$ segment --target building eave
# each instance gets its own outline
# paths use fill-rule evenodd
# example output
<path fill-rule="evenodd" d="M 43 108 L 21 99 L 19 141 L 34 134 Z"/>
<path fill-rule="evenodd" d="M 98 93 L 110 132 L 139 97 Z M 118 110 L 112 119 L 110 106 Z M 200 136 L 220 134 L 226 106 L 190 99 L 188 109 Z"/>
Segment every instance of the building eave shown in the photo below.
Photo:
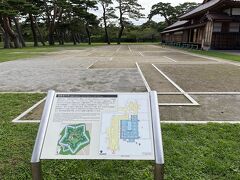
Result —
<path fill-rule="evenodd" d="M 203 23 L 194 25 L 193 25 L 181 27 L 169 30 L 167 30 L 160 33 L 163 34 L 172 32 L 176 32 L 180 31 L 194 28 L 201 27 L 206 25 L 206 22 Z"/>

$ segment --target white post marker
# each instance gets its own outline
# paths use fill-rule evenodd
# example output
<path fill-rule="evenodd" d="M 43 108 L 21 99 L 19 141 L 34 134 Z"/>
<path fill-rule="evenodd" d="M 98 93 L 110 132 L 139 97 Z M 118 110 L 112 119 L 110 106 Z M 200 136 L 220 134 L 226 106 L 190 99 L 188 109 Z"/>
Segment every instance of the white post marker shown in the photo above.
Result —
<path fill-rule="evenodd" d="M 155 169 L 154 176 L 156 180 L 163 180 L 163 171 L 164 159 L 160 121 L 157 94 L 155 91 L 140 93 L 57 93 L 53 91 L 49 91 L 42 116 L 31 160 L 32 168 L 32 176 L 34 180 L 39 180 L 43 179 L 41 172 L 41 160 L 48 159 L 77 159 L 82 160 L 87 159 L 91 160 L 95 159 L 110 160 L 155 160 Z"/>

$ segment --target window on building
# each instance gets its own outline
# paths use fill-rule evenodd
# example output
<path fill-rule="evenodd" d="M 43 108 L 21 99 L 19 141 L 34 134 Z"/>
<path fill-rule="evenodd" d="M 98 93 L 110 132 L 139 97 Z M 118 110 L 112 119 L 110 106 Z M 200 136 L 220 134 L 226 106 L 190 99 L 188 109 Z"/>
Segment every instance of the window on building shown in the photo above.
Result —
<path fill-rule="evenodd" d="M 230 7 L 229 9 L 226 9 L 223 11 L 229 15 L 231 15 L 231 12 Z"/>
<path fill-rule="evenodd" d="M 179 35 L 183 34 L 183 31 L 178 31 L 180 32 L 174 32 L 174 35 Z"/>
<path fill-rule="evenodd" d="M 214 23 L 213 28 L 213 32 L 221 32 L 222 28 L 222 23 Z"/>
<path fill-rule="evenodd" d="M 232 15 L 240 15 L 240 8 L 232 8 Z"/>
<path fill-rule="evenodd" d="M 239 32 L 240 23 L 230 23 L 229 28 L 229 32 Z"/>

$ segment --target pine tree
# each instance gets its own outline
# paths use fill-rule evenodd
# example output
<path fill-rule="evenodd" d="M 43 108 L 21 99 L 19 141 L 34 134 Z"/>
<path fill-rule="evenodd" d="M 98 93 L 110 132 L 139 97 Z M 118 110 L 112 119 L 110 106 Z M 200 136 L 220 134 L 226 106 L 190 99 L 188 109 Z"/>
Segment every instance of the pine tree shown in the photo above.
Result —
<path fill-rule="evenodd" d="M 25 45 L 25 43 L 22 35 L 21 28 L 19 24 L 17 16 L 18 16 L 21 11 L 23 7 L 23 5 L 27 2 L 24 0 L 2 0 L 0 3 L 0 19 L 1 29 L 4 35 L 3 34 L 4 40 L 4 48 L 9 48 L 13 46 L 11 43 L 12 40 L 15 48 L 20 48 Z M 12 20 L 14 21 L 16 30 L 17 32 L 14 31 L 12 27 Z"/>
<path fill-rule="evenodd" d="M 88 44 L 91 45 L 91 28 L 98 25 L 97 16 L 88 11 L 91 9 L 97 9 L 97 1 L 93 0 L 71 0 L 71 1 L 73 5 L 73 15 L 80 20 L 84 24 L 86 32 L 88 39 Z"/>
<path fill-rule="evenodd" d="M 140 12 L 140 11 L 144 9 L 138 2 L 138 0 L 115 0 L 118 2 L 118 6 L 117 7 L 119 10 L 119 21 L 120 27 L 118 35 L 118 44 L 122 43 L 121 42 L 121 38 L 125 27 L 125 25 L 129 18 L 136 20 L 140 19 L 141 18 L 145 16 Z"/>
<path fill-rule="evenodd" d="M 103 19 L 105 34 L 105 41 L 109 44 L 110 44 L 110 40 L 108 30 L 108 22 L 107 22 L 108 20 L 117 18 L 117 16 L 115 14 L 115 9 L 112 7 L 110 6 L 114 3 L 113 2 L 112 0 L 99 0 L 100 5 L 102 6 L 103 12 L 102 21 Z"/>

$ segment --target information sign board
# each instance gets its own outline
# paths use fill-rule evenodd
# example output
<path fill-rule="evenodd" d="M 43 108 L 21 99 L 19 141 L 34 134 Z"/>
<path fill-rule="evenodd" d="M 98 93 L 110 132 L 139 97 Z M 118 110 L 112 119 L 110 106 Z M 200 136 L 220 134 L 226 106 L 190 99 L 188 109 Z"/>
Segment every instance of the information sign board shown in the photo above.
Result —
<path fill-rule="evenodd" d="M 109 94 L 87 94 L 65 93 L 56 93 L 53 102 L 41 155 L 40 159 L 138 159 L 155 160 L 154 153 L 152 126 L 149 93 L 139 93 L 131 94 L 127 93 Z"/>
<path fill-rule="evenodd" d="M 157 164 L 163 164 L 163 156 L 161 130 L 160 125 L 157 98 L 156 92 L 132 93 L 58 93 L 50 91 L 47 98 L 36 141 L 32 157 L 33 170 L 33 174 L 39 174 L 39 167 L 34 165 L 44 159 L 89 159 L 142 160 L 155 160 Z"/>

